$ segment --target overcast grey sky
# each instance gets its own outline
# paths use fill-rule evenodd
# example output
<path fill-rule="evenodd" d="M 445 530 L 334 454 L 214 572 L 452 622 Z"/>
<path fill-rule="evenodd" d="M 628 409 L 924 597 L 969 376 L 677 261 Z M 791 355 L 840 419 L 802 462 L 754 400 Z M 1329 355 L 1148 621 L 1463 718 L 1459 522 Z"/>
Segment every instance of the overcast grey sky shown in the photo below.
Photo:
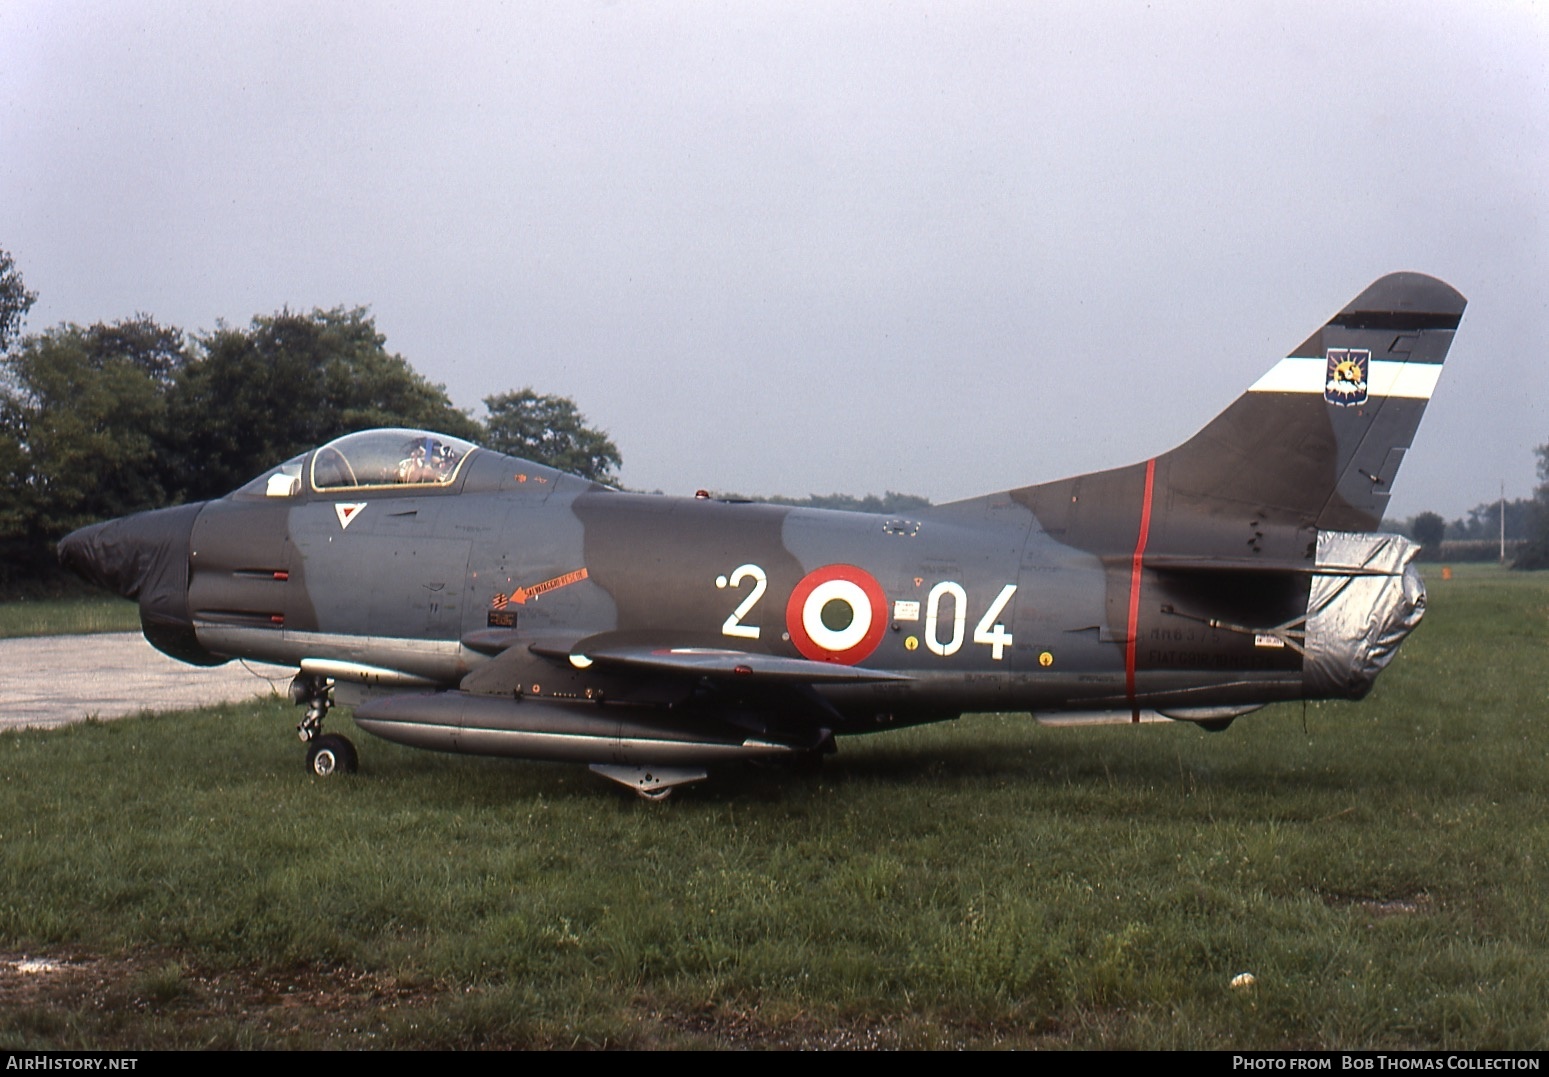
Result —
<path fill-rule="evenodd" d="M 623 450 L 625 484 L 685 494 L 699 487 L 755 493 L 909 491 L 940 501 L 1143 459 L 1188 437 L 1378 275 L 1405 268 L 1441 276 L 1471 299 L 1445 374 L 1398 483 L 1392 512 L 1458 515 L 1499 492 L 1526 497 L 1534 484 L 1534 446 L 1549 441 L 1549 232 L 1549 4 L 1524 2 L 628 3 L 111 2 L 7 0 L 0 7 L 0 238 L 40 297 L 28 329 L 146 314 L 193 331 L 279 309 L 369 305 L 390 346 L 475 414 L 483 396 L 522 386 L 570 396 Z"/>

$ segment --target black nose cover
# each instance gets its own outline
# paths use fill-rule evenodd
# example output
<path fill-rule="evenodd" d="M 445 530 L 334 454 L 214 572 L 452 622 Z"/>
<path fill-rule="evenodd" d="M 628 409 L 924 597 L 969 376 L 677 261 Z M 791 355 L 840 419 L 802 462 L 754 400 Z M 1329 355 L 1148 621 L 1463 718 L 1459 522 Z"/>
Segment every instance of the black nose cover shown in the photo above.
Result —
<path fill-rule="evenodd" d="M 144 633 L 153 646 L 175 658 L 199 665 L 218 665 L 228 660 L 211 654 L 198 644 L 187 606 L 190 539 L 194 522 L 204 506 L 203 502 L 147 512 L 82 528 L 62 538 L 57 549 L 62 564 L 82 577 L 127 598 L 138 599 Z"/>

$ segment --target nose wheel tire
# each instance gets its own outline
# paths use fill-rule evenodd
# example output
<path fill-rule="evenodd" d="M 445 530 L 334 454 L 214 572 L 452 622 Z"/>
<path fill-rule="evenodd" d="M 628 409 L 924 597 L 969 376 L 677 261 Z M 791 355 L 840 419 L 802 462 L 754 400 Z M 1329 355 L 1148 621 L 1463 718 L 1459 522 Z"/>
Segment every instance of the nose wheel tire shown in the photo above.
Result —
<path fill-rule="evenodd" d="M 323 734 L 309 742 L 306 758 L 307 771 L 315 776 L 324 778 L 339 774 L 354 774 L 358 767 L 358 758 L 354 746 L 346 737 L 336 734 Z"/>

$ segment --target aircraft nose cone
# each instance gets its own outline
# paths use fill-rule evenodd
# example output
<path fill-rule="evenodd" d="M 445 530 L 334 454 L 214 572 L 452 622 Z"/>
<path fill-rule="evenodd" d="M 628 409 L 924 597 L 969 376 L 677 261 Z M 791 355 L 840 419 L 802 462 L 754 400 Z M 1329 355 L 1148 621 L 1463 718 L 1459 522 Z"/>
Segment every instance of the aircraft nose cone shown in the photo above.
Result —
<path fill-rule="evenodd" d="M 116 564 L 112 564 L 112 571 L 106 571 L 114 559 L 103 554 L 112 543 L 103 541 L 103 532 L 119 521 L 107 521 L 75 530 L 59 541 L 57 549 L 59 560 L 63 566 L 90 582 L 122 594 L 118 578 L 120 573 Z"/>
<path fill-rule="evenodd" d="M 173 586 L 181 592 L 186 586 L 189 539 L 195 518 L 202 507 L 202 502 L 168 509 L 150 511 L 81 528 L 64 537 L 58 544 L 58 555 L 63 565 L 84 578 L 128 598 L 138 599 L 149 590 L 141 606 L 151 604 L 156 590 Z"/>

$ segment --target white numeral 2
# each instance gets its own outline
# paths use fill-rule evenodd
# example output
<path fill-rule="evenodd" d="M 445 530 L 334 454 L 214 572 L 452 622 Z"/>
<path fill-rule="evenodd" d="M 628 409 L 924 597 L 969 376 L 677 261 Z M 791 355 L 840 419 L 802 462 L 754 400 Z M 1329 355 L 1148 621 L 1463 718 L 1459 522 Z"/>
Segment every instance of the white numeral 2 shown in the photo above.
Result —
<path fill-rule="evenodd" d="M 767 587 L 767 576 L 762 568 L 753 564 L 744 564 L 736 569 L 730 577 L 718 577 L 716 581 L 718 587 L 737 587 L 745 579 L 750 578 L 755 582 L 752 591 L 736 608 L 721 627 L 723 635 L 731 637 L 754 639 L 760 638 L 760 627 L 742 624 L 741 620 L 750 612 L 763 595 Z"/>

